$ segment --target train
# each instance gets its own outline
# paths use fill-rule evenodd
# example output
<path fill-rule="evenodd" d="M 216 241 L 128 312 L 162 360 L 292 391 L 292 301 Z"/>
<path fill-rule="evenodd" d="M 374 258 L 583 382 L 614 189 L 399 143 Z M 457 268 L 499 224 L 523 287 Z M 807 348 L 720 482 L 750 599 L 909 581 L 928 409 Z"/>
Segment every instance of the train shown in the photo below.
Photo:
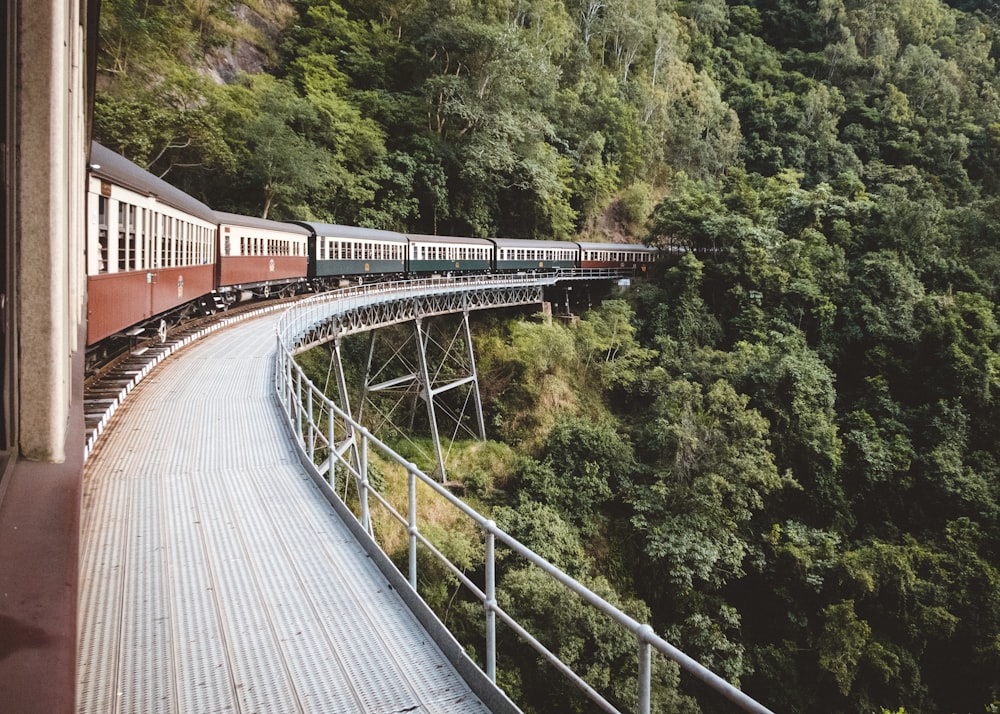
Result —
<path fill-rule="evenodd" d="M 94 141 L 88 170 L 86 252 L 87 274 L 87 347 L 94 360 L 100 359 L 101 344 L 114 338 L 164 337 L 169 324 L 194 314 L 210 314 L 241 301 L 322 291 L 357 282 L 402 279 L 419 276 L 613 269 L 645 272 L 657 258 L 659 250 L 643 245 L 412 234 L 311 221 L 278 221 L 217 211 Z"/>

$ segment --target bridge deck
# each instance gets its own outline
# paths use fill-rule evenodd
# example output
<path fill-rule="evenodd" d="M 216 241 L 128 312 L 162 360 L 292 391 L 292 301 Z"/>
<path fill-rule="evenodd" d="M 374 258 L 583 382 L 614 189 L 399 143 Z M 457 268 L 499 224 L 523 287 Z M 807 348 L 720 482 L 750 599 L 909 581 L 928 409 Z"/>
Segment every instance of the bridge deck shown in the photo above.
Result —
<path fill-rule="evenodd" d="M 487 711 L 363 550 L 299 464 L 271 394 L 274 316 L 260 318 L 212 335 L 165 362 L 136 388 L 92 453 L 85 469 L 82 535 L 78 712 L 466 712 Z"/>

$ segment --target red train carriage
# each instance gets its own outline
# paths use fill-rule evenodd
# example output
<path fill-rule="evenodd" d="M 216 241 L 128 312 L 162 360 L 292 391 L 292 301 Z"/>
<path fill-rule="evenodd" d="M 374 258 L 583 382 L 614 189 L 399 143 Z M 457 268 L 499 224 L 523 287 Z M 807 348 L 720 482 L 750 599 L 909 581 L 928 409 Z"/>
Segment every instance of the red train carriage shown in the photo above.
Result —
<path fill-rule="evenodd" d="M 656 248 L 639 245 L 633 245 L 606 243 L 596 243 L 580 242 L 580 267 L 585 269 L 608 268 L 618 269 L 625 268 L 632 268 L 640 272 L 645 272 L 650 263 L 655 262 L 658 252 Z"/>
<path fill-rule="evenodd" d="M 214 212 L 205 205 L 102 146 L 93 144 L 87 198 L 88 226 L 87 237 L 87 346 L 213 292 L 214 287 L 217 224 Z"/>
<path fill-rule="evenodd" d="M 310 231 L 299 225 L 228 213 L 217 212 L 219 222 L 218 273 L 218 289 L 221 294 L 246 292 L 265 297 L 275 293 L 295 291 L 305 284 L 308 265 L 308 242 Z"/>

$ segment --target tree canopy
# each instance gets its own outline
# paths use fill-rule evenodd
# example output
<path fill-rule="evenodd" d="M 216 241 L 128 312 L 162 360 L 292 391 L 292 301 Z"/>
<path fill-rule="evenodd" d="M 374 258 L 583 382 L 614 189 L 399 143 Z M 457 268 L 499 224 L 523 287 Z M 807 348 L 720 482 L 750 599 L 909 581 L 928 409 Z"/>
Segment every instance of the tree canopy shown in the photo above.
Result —
<path fill-rule="evenodd" d="M 277 218 L 305 218 L 437 234 L 622 240 L 689 249 L 627 295 L 596 307 L 575 325 L 524 321 L 492 326 L 476 339 L 493 436 L 511 442 L 523 457 L 505 481 L 477 492 L 482 507 L 544 555 L 652 622 L 679 647 L 732 679 L 777 711 L 992 712 L 1000 710 L 1000 214 L 1000 13 L 993 2 L 928 0 L 305 0 L 237 6 L 206 2 L 107 0 L 101 16 L 100 85 L 94 120 L 96 138 L 218 208 Z M 582 666 L 614 701 L 629 704 L 624 642 L 527 570 L 500 572 L 505 607 L 525 609 L 555 648 Z M 539 676 L 533 660 L 501 665 L 501 681 L 526 696 L 528 712 L 585 706 Z M 657 700 L 666 711 L 715 711 L 715 706 L 668 667 L 657 673 Z"/>

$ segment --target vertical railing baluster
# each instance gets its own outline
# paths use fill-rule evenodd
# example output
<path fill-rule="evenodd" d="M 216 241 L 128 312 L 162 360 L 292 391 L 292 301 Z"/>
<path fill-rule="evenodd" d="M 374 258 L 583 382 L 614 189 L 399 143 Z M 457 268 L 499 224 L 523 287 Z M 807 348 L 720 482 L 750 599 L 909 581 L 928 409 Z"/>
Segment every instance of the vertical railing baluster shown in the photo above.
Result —
<path fill-rule="evenodd" d="M 308 444 L 307 451 L 311 463 L 315 463 L 315 439 L 316 428 L 314 419 L 313 398 L 313 390 L 310 386 L 307 391 L 307 419 L 308 429 Z"/>
<path fill-rule="evenodd" d="M 495 522 L 491 520 L 486 523 L 485 582 L 486 638 L 486 674 L 491 681 L 496 682 L 496 609 L 495 554 L 495 538 L 494 534 Z"/>
<path fill-rule="evenodd" d="M 655 634 L 653 628 L 647 624 L 642 624 L 636 633 L 638 644 L 638 714 L 650 714 L 651 702 L 652 649 L 649 639 L 649 635 Z"/>
<path fill-rule="evenodd" d="M 302 410 L 302 382 L 303 376 L 301 372 L 297 370 L 295 375 L 296 379 L 295 394 L 295 406 L 297 415 L 296 419 L 297 427 L 297 438 L 304 448 L 305 444 L 303 435 Z"/>
<path fill-rule="evenodd" d="M 336 437 L 335 433 L 336 421 L 336 414 L 331 404 L 326 399 L 328 411 L 328 461 L 327 480 L 331 485 L 335 494 L 336 492 L 336 470 L 337 466 L 336 453 Z"/>
<path fill-rule="evenodd" d="M 416 497 L 417 467 L 411 463 L 408 467 L 409 523 L 409 581 L 415 591 L 417 587 L 417 516 Z"/>
<path fill-rule="evenodd" d="M 368 495 L 369 484 L 368 471 L 368 452 L 369 446 L 368 435 L 357 429 L 356 433 L 360 434 L 361 439 L 359 459 L 360 463 L 361 483 L 360 495 L 361 515 L 361 523 L 363 528 L 369 535 L 373 535 L 372 527 L 370 517 Z"/>

